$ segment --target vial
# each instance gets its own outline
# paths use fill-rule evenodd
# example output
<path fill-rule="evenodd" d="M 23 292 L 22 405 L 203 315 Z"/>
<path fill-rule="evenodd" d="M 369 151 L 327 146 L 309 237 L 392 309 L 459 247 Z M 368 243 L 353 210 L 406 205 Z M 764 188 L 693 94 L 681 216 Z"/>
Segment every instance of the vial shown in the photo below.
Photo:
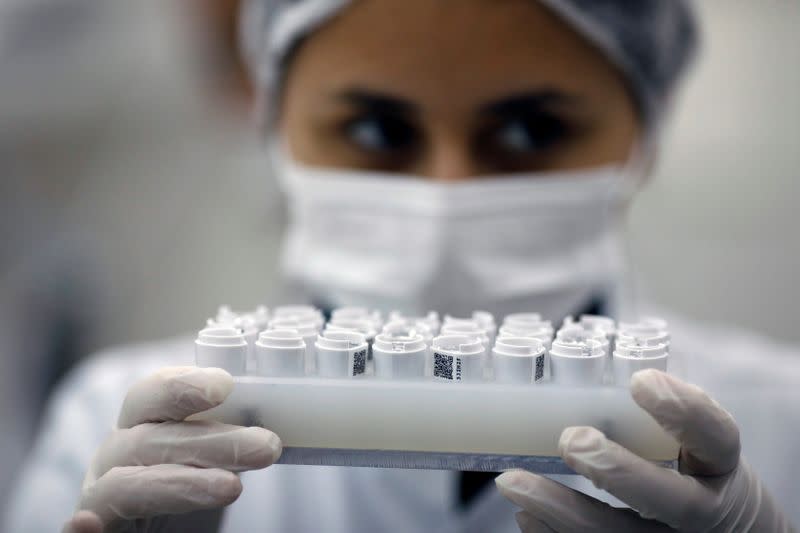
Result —
<path fill-rule="evenodd" d="M 306 344 L 298 330 L 283 329 L 281 330 L 267 330 L 260 333 L 255 350 L 255 367 L 257 375 L 279 377 L 292 377 L 303 376 L 305 370 Z"/>
<path fill-rule="evenodd" d="M 600 343 L 604 355 L 610 354 L 610 342 L 605 332 L 599 329 L 587 329 L 583 326 L 577 323 L 572 323 L 566 325 L 559 330 L 556 335 L 557 340 L 569 342 L 583 342 L 587 340 L 594 340 Z"/>
<path fill-rule="evenodd" d="M 365 319 L 341 318 L 329 321 L 326 327 L 325 331 L 353 331 L 363 334 L 368 345 L 368 359 L 372 359 L 372 345 L 377 332 L 372 321 Z"/>
<path fill-rule="evenodd" d="M 662 343 L 648 344 L 646 341 L 641 343 L 634 342 L 621 344 L 618 342 L 613 354 L 613 371 L 615 383 L 621 386 L 629 385 L 631 376 L 637 371 L 649 368 L 654 368 L 663 371 L 667 370 L 668 346 Z"/>
<path fill-rule="evenodd" d="M 579 317 L 577 321 L 571 316 L 566 317 L 562 325 L 562 329 L 571 326 L 578 326 L 588 331 L 600 331 L 610 340 L 614 335 L 616 328 L 615 321 L 610 317 L 599 315 L 584 314 Z"/>
<path fill-rule="evenodd" d="M 331 322 L 336 323 L 341 321 L 360 320 L 368 321 L 371 325 L 373 330 L 379 331 L 383 324 L 381 313 L 377 310 L 370 310 L 366 307 L 350 306 L 348 307 L 341 307 L 333 310 L 331 314 Z"/>
<path fill-rule="evenodd" d="M 423 379 L 425 375 L 428 348 L 422 335 L 412 330 L 408 331 L 382 333 L 376 336 L 373 346 L 373 354 L 376 376 L 389 379 Z"/>
<path fill-rule="evenodd" d="M 450 315 L 445 315 L 442 327 L 456 325 L 470 325 L 474 324 L 483 330 L 489 339 L 489 346 L 493 343 L 496 336 L 497 329 L 494 317 L 491 313 L 484 311 L 474 311 L 469 318 L 464 318 L 454 317 Z"/>
<path fill-rule="evenodd" d="M 669 329 L 667 320 L 657 317 L 650 316 L 644 317 L 635 322 L 621 322 L 619 326 L 620 330 L 630 329 L 632 327 L 645 327 L 661 331 L 668 331 Z"/>
<path fill-rule="evenodd" d="M 615 346 L 637 345 L 650 346 L 655 346 L 663 344 L 669 352 L 670 340 L 670 334 L 665 331 L 654 332 L 650 331 L 640 332 L 628 330 L 626 332 L 617 334 Z"/>
<path fill-rule="evenodd" d="M 273 311 L 272 315 L 274 319 L 291 319 L 303 322 L 312 321 L 318 330 L 322 329 L 325 323 L 324 317 L 321 311 L 313 306 L 305 305 L 289 305 L 276 307 Z"/>
<path fill-rule="evenodd" d="M 432 365 L 433 357 L 431 349 L 433 339 L 435 335 L 426 323 L 420 322 L 411 323 L 407 321 L 415 319 L 398 319 L 396 318 L 384 325 L 382 332 L 388 334 L 395 336 L 413 336 L 417 334 L 422 336 L 426 346 L 425 369 L 425 376 L 428 377 L 432 375 Z"/>
<path fill-rule="evenodd" d="M 544 377 L 545 355 L 546 351 L 542 342 L 538 339 L 530 337 L 507 337 L 498 339 L 493 349 L 494 378 L 497 382 L 506 383 L 528 383 L 541 381 Z"/>
<path fill-rule="evenodd" d="M 483 357 L 485 353 L 485 349 L 479 338 L 475 336 L 459 335 L 444 335 L 434 338 L 432 347 L 433 357 L 433 378 L 456 382 L 467 381 L 478 382 L 483 380 Z"/>
<path fill-rule="evenodd" d="M 584 341 L 562 341 L 557 339 L 553 342 L 549 353 L 551 378 L 554 383 L 569 385 L 597 385 L 602 383 L 605 366 L 606 357 L 601 345 L 598 341 L 589 339 Z"/>
<path fill-rule="evenodd" d="M 435 311 L 429 311 L 425 316 L 418 316 L 406 315 L 396 310 L 389 313 L 387 323 L 391 322 L 402 321 L 412 325 L 423 324 L 429 329 L 434 336 L 438 335 L 441 324 L 439 314 Z"/>
<path fill-rule="evenodd" d="M 543 326 L 535 326 L 531 327 L 523 326 L 513 326 L 505 325 L 500 328 L 498 334 L 498 339 L 510 337 L 526 337 L 535 338 L 541 341 L 547 350 L 549 350 L 551 346 L 553 338 L 553 333 L 551 329 Z"/>
<path fill-rule="evenodd" d="M 313 374 L 316 369 L 315 344 L 319 331 L 317 323 L 311 315 L 300 316 L 296 315 L 287 315 L 287 317 L 273 319 L 270 323 L 270 329 L 277 330 L 290 330 L 297 331 L 301 336 L 305 344 L 305 360 L 304 365 L 306 373 Z"/>
<path fill-rule="evenodd" d="M 541 314 L 534 312 L 519 312 L 506 315 L 502 325 L 526 324 L 535 323 L 539 323 L 543 321 Z"/>
<path fill-rule="evenodd" d="M 363 334 L 354 331 L 342 330 L 335 331 L 327 330 L 316 339 L 317 368 L 319 376 L 330 378 L 349 378 L 362 376 L 366 373 L 367 350 L 367 343 Z"/>
<path fill-rule="evenodd" d="M 268 327 L 270 316 L 269 311 L 267 307 L 263 305 L 259 305 L 256 309 L 249 314 L 256 326 L 259 332 L 266 330 Z"/>
<path fill-rule="evenodd" d="M 239 330 L 229 327 L 220 327 L 216 328 L 207 328 L 200 331 L 195 342 L 195 359 L 198 367 L 214 367 L 223 369 L 233 375 L 244 375 L 246 370 L 246 364 L 248 353 L 248 346 L 242 334 Z"/>

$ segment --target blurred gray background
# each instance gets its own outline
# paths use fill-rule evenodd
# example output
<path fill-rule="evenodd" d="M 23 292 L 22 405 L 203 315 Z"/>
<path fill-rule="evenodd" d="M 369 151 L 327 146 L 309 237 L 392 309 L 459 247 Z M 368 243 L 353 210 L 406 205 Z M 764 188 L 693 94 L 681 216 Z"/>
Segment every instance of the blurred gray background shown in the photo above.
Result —
<path fill-rule="evenodd" d="M 258 137 L 231 79 L 235 81 L 215 32 L 229 27 L 208 22 L 219 15 L 215 0 L 0 0 L 0 389 L 0 420 L 4 425 L 0 463 L 0 502 L 15 466 L 29 444 L 47 391 L 65 368 L 85 354 L 110 345 L 154 339 L 196 330 L 220 302 L 242 308 L 275 303 L 276 261 L 285 214 Z M 791 342 L 800 341 L 795 275 L 800 269 L 795 203 L 800 196 L 800 2 L 789 0 L 742 2 L 703 0 L 698 7 L 705 27 L 704 50 L 679 102 L 655 176 L 633 207 L 628 228 L 639 293 L 698 320 L 730 323 Z"/>

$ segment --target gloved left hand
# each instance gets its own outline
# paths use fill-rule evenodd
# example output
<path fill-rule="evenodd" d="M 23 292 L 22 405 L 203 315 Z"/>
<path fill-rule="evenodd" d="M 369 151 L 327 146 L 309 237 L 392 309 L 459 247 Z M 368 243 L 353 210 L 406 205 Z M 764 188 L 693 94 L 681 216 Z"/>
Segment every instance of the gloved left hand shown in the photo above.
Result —
<path fill-rule="evenodd" d="M 631 393 L 635 401 L 682 444 L 678 471 L 662 468 L 639 457 L 608 439 L 599 431 L 590 427 L 573 427 L 564 429 L 559 442 L 559 452 L 568 466 L 635 509 L 617 509 L 548 479 L 523 471 L 506 472 L 495 480 L 500 492 L 524 510 L 516 515 L 522 532 L 646 531 L 739 532 L 789 532 L 794 530 L 747 463 L 740 456 L 739 432 L 733 418 L 701 389 L 657 370 L 644 370 L 634 374 L 631 383 Z"/>

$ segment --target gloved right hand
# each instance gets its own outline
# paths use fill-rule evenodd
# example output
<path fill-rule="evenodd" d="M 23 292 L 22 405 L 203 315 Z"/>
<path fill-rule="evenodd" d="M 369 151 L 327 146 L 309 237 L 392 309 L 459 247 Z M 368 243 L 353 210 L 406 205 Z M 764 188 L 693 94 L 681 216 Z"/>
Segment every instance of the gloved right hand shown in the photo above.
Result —
<path fill-rule="evenodd" d="M 185 420 L 190 416 L 221 404 L 233 389 L 233 378 L 225 371 L 213 368 L 173 367 L 164 369 L 134 385 L 128 392 L 118 419 L 118 427 L 96 453 L 84 480 L 78 513 L 64 525 L 64 533 L 184 531 L 216 531 L 219 519 L 202 520 L 200 527 L 187 513 L 194 511 L 216 509 L 221 515 L 221 509 L 237 499 L 243 487 L 235 472 L 265 468 L 275 462 L 281 454 L 282 445 L 277 435 L 263 428 L 234 426 L 215 422 Z"/>

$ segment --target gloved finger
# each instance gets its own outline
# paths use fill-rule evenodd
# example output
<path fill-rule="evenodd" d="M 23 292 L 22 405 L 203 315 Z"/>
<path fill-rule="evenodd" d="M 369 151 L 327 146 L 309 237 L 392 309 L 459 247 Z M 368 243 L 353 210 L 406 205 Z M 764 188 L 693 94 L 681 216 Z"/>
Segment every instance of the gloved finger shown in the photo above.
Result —
<path fill-rule="evenodd" d="M 178 514 L 193 511 L 223 507 L 235 501 L 241 493 L 242 485 L 237 475 L 222 469 L 203 469 L 180 465 L 163 464 L 149 467 L 115 467 L 84 489 L 79 508 L 95 512 L 105 526 L 117 520 L 130 520 L 161 515 Z"/>
<path fill-rule="evenodd" d="M 502 473 L 496 480 L 497 487 L 503 495 L 524 509 L 526 513 L 553 530 L 561 533 L 591 531 L 606 531 L 633 532 L 643 531 L 666 532 L 672 530 L 665 525 L 645 519 L 627 509 L 617 509 L 549 479 L 519 470 Z M 548 531 L 535 522 L 532 531 Z"/>
<path fill-rule="evenodd" d="M 532 515 L 524 511 L 522 511 L 515 514 L 515 519 L 522 533 L 556 533 L 556 530 L 552 529 L 545 523 L 536 518 Z"/>
<path fill-rule="evenodd" d="M 129 428 L 145 422 L 180 421 L 193 414 L 207 410 L 222 403 L 233 389 L 233 378 L 222 369 L 214 368 L 180 367 L 171 367 L 163 369 L 133 385 L 128 392 L 119 415 L 118 428 Z"/>
<path fill-rule="evenodd" d="M 712 514 L 716 512 L 714 494 L 694 477 L 684 476 L 674 470 L 661 467 L 638 456 L 616 443 L 607 439 L 600 431 L 590 427 L 570 427 L 563 430 L 559 443 L 559 451 L 566 464 L 592 481 L 596 487 L 607 491 L 639 512 L 642 517 L 659 521 L 677 529 L 684 529 L 687 516 L 693 516 L 692 530 L 702 530 L 702 523 L 714 524 Z"/>
<path fill-rule="evenodd" d="M 116 431 L 105 441 L 96 454 L 90 472 L 89 479 L 97 479 L 115 466 L 150 466 L 160 464 L 178 464 L 206 468 L 219 468 L 234 472 L 265 468 L 275 462 L 280 456 L 282 449 L 281 441 L 276 434 L 261 427 L 244 427 L 213 422 L 193 421 L 189 422 L 167 422 L 155 424 L 141 424 L 132 428 Z"/>
<path fill-rule="evenodd" d="M 631 394 L 636 403 L 653 416 L 658 423 L 681 443 L 681 471 L 690 474 L 710 476 L 724 475 L 732 471 L 738 464 L 740 455 L 740 445 L 739 430 L 732 416 L 697 386 L 689 384 L 659 370 L 649 369 L 636 372 L 631 379 Z"/>
<path fill-rule="evenodd" d="M 103 525 L 99 517 L 94 513 L 90 511 L 77 511 L 65 524 L 62 530 L 62 533 L 103 533 Z"/>

